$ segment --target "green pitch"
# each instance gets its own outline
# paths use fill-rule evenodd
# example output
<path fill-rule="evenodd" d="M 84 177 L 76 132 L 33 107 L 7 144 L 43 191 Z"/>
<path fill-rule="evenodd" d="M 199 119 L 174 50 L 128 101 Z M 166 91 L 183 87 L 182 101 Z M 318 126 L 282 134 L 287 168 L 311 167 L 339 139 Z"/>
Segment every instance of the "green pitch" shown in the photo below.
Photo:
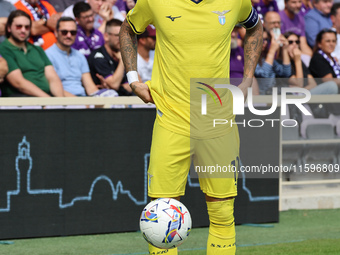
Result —
<path fill-rule="evenodd" d="M 256 255 L 278 254 L 293 255 L 340 254 L 340 209 L 334 209 L 332 210 L 293 210 L 280 213 L 280 223 L 271 224 L 249 225 L 236 226 L 237 240 L 237 255 L 247 254 Z M 113 255 L 122 254 L 137 255 L 147 254 L 147 245 L 140 233 L 121 233 L 119 234 L 111 234 L 82 236 L 12 240 L 0 241 L 0 255 Z M 200 228 L 198 229 L 193 229 L 187 241 L 179 249 L 179 254 L 186 255 L 201 255 L 205 254 L 205 245 L 208 233 L 208 228 Z"/>

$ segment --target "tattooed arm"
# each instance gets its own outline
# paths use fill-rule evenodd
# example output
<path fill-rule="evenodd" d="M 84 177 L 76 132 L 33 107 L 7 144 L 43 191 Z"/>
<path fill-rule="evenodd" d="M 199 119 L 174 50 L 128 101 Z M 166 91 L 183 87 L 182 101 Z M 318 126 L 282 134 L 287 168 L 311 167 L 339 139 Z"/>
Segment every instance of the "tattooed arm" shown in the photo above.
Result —
<path fill-rule="evenodd" d="M 261 54 L 262 47 L 263 43 L 263 27 L 262 22 L 259 21 L 255 27 L 251 29 L 247 30 L 244 42 L 244 69 L 243 82 L 238 86 L 243 92 L 246 99 L 247 96 L 247 91 L 248 87 L 251 87 L 254 76 L 254 72 Z"/>
<path fill-rule="evenodd" d="M 121 27 L 119 36 L 120 42 L 121 53 L 125 68 L 126 72 L 133 71 L 137 71 L 137 40 L 136 35 L 130 26 L 126 18 Z M 142 99 L 146 103 L 154 103 L 150 93 L 149 87 L 145 84 L 137 81 L 130 83 L 130 86 L 134 93 Z"/>

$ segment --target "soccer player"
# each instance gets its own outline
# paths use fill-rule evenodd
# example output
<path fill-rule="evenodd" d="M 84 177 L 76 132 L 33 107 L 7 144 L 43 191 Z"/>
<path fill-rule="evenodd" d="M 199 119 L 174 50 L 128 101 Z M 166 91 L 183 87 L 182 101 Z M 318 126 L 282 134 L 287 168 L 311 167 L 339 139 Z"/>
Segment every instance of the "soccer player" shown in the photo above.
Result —
<path fill-rule="evenodd" d="M 195 165 L 217 162 L 221 165 L 236 165 L 239 158 L 239 142 L 238 131 L 235 125 L 212 132 L 207 136 L 192 135 L 191 130 L 193 124 L 191 120 L 191 81 L 195 78 L 229 78 L 230 37 L 234 26 L 239 23 L 247 29 L 244 44 L 244 78 L 239 87 L 246 98 L 247 90 L 252 84 L 253 74 L 261 52 L 262 42 L 262 26 L 255 9 L 253 9 L 250 0 L 211 1 L 207 0 L 174 0 L 170 1 L 150 0 L 138 0 L 135 8 L 130 11 L 120 30 L 121 52 L 127 73 L 128 81 L 135 94 L 145 102 L 155 103 L 157 110 L 157 115 L 154 126 L 150 157 L 150 165 L 148 171 L 148 194 L 152 199 L 162 197 L 170 197 L 178 199 L 184 195 L 187 178 L 192 156 Z M 235 254 L 235 232 L 233 211 L 234 207 L 234 199 L 237 194 L 236 178 L 199 178 L 200 186 L 206 198 L 210 223 L 207 250 L 207 254 Z M 137 68 L 137 45 L 136 34 L 141 34 L 149 24 L 155 25 L 157 38 L 154 63 L 151 81 L 140 83 L 138 79 Z M 231 91 L 226 90 L 223 104 L 231 105 L 225 113 L 225 119 L 233 119 Z M 150 245 L 149 250 L 150 254 L 177 254 L 177 249 L 161 250 Z"/>

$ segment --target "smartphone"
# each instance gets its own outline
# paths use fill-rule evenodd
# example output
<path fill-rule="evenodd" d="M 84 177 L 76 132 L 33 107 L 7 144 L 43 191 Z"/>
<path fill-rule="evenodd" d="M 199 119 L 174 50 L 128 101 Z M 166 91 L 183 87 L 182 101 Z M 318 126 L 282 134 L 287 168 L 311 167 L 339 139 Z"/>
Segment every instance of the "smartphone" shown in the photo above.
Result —
<path fill-rule="evenodd" d="M 273 28 L 273 31 L 275 40 L 276 40 L 280 37 L 281 33 L 281 32 L 280 28 Z"/>

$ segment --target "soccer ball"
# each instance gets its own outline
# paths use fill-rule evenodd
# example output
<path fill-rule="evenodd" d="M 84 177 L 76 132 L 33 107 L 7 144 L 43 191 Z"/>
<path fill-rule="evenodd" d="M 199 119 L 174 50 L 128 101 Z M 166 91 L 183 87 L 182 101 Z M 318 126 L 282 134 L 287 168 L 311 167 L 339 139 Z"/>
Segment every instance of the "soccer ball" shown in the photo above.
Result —
<path fill-rule="evenodd" d="M 177 247 L 186 240 L 191 230 L 192 223 L 190 214 L 187 208 L 182 203 L 177 200 L 169 198 L 160 198 L 153 201 L 146 205 L 142 212 L 140 219 L 140 229 L 143 236 L 147 242 L 156 247 L 164 249 L 169 249 Z"/>

